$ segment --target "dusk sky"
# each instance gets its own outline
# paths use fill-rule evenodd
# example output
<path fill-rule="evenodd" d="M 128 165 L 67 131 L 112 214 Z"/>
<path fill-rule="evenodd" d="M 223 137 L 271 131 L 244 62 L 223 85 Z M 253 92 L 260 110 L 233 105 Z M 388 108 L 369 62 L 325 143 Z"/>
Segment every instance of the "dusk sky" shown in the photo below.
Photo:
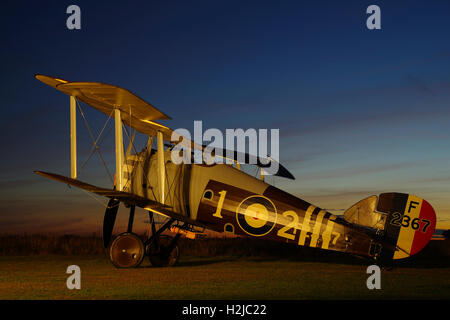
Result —
<path fill-rule="evenodd" d="M 203 120 L 203 128 L 275 128 L 280 130 L 280 162 L 294 174 L 296 181 L 277 178 L 268 180 L 282 189 L 318 206 L 339 214 L 356 202 L 370 195 L 393 191 L 415 194 L 427 200 L 436 210 L 439 228 L 450 228 L 450 1 L 415 1 L 207 1 L 5 1 L 1 9 L 2 120 L 1 130 L 2 148 L 0 183 L 0 233 L 41 232 L 100 233 L 106 199 L 92 197 L 81 190 L 36 176 L 33 169 L 70 175 L 69 122 L 69 97 L 35 79 L 35 74 L 45 74 L 73 81 L 90 81 L 108 83 L 126 88 L 173 118 L 160 122 L 173 129 L 182 128 L 193 129 L 193 120 Z M 106 187 L 112 187 L 100 161 L 95 154 L 79 174 L 80 180 Z M 86 158 L 92 145 L 83 120 L 78 117 L 79 169 Z M 381 30 L 368 30 L 366 8 L 373 3 L 381 7 Z M 81 10 L 81 31 L 66 28 L 67 6 L 77 4 Z M 83 104 L 83 109 L 96 135 L 102 129 L 107 117 Z M 110 170 L 114 174 L 113 142 L 114 130 L 110 121 L 108 138 L 101 145 Z M 145 147 L 145 137 L 139 137 L 139 148 Z M 144 212 L 139 211 L 138 220 L 144 222 Z M 118 215 L 122 222 L 127 219 L 126 214 Z"/>

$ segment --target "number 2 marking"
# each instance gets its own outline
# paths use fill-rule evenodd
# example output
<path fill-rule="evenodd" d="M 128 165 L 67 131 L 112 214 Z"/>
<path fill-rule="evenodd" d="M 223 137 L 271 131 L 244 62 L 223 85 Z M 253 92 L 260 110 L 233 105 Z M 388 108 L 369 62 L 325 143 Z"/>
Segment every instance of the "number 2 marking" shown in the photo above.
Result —
<path fill-rule="evenodd" d="M 402 215 L 398 212 L 394 212 L 392 215 L 392 220 L 391 218 L 390 224 L 394 225 L 395 226 L 400 227 L 401 225 Z"/>
<path fill-rule="evenodd" d="M 294 240 L 296 235 L 297 230 L 298 222 L 299 219 L 297 214 L 293 211 L 286 211 L 281 215 L 284 217 L 291 217 L 292 221 L 278 230 L 277 234 L 278 236 L 286 238 L 292 240 Z M 293 234 L 287 233 L 288 229 L 289 230 L 293 228 L 294 229 Z"/>

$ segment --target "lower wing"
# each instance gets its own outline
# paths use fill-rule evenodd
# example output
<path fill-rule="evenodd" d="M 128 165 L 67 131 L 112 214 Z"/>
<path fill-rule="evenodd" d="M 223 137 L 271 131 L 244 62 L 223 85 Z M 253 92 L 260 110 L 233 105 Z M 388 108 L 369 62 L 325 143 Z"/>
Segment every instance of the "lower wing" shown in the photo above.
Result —
<path fill-rule="evenodd" d="M 40 171 L 33 171 L 38 175 L 57 181 L 74 186 L 87 191 L 110 198 L 119 200 L 119 201 L 129 205 L 134 205 L 140 207 L 158 214 L 167 216 L 176 220 L 200 227 L 207 227 L 202 224 L 185 216 L 184 216 L 169 209 L 172 208 L 159 202 L 145 198 L 139 196 L 131 193 L 98 187 L 84 182 L 57 174 Z"/>

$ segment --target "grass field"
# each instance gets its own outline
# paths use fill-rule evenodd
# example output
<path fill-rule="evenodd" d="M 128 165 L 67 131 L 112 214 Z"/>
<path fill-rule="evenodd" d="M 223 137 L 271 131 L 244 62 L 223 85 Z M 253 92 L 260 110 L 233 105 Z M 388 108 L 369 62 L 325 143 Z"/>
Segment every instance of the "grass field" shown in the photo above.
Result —
<path fill-rule="evenodd" d="M 450 266 L 425 267 L 401 266 L 381 273 L 381 290 L 368 290 L 365 283 L 369 275 L 366 272 L 367 264 L 297 261 L 275 258 L 241 258 L 228 256 L 204 257 L 182 257 L 179 266 L 168 268 L 153 268 L 146 259 L 139 268 L 131 269 L 117 269 L 113 267 L 106 256 L 74 256 L 51 255 L 47 256 L 8 256 L 0 257 L 0 299 L 171 299 L 329 299 L 450 299 Z M 78 265 L 81 269 L 81 290 L 69 290 L 66 286 L 66 270 L 69 265 Z"/>

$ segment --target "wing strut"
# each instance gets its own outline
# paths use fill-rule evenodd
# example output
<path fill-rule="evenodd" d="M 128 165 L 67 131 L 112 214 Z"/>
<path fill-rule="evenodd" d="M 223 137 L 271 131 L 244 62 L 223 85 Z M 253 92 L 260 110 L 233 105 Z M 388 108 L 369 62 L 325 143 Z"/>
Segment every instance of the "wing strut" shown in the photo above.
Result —
<path fill-rule="evenodd" d="M 158 177 L 159 181 L 158 181 L 160 188 L 160 202 L 165 205 L 165 165 L 164 152 L 164 148 L 163 135 L 161 131 L 157 131 L 157 151 Z"/>
<path fill-rule="evenodd" d="M 74 96 L 70 96 L 70 133 L 71 149 L 70 147 L 71 153 L 71 178 L 76 180 L 77 176 L 77 154 L 76 133 L 76 100 Z"/>
<path fill-rule="evenodd" d="M 123 171 L 122 173 L 123 167 L 123 136 L 122 127 L 121 114 L 120 109 L 116 108 L 115 111 L 115 142 L 116 164 L 116 191 L 123 191 Z"/>

